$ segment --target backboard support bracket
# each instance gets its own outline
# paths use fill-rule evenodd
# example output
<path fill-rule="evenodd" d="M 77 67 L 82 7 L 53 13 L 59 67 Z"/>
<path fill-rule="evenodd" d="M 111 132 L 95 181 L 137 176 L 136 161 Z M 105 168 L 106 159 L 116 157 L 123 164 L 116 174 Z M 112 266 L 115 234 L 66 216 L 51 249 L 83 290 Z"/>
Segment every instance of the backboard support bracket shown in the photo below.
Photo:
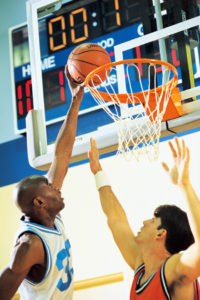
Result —
<path fill-rule="evenodd" d="M 28 112 L 27 118 L 27 122 L 30 130 L 28 131 L 27 140 L 28 144 L 32 147 L 28 147 L 28 157 L 30 165 L 34 168 L 44 171 L 49 169 L 51 162 L 53 158 L 54 144 L 46 146 L 43 136 L 44 132 L 42 133 L 40 126 L 32 126 L 36 123 L 43 117 L 41 111 L 33 111 Z M 72 156 L 70 160 L 70 164 L 88 159 L 88 150 L 90 147 L 90 137 L 93 137 L 96 141 L 99 148 L 100 155 L 117 151 L 118 147 L 118 137 L 116 125 L 114 124 L 99 127 L 97 131 L 77 137 L 74 146 Z M 165 137 L 196 128 L 200 127 L 200 110 L 197 110 L 190 113 L 171 120 L 162 122 L 161 137 Z M 184 109 L 188 108 L 188 105 L 186 104 Z"/>

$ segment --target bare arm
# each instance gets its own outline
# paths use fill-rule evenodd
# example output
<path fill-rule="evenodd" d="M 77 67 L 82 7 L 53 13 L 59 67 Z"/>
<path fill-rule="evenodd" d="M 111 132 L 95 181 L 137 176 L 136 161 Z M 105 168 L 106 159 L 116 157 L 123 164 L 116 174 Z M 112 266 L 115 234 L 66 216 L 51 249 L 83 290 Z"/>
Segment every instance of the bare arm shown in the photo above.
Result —
<path fill-rule="evenodd" d="M 193 188 L 189 178 L 189 164 L 190 156 L 189 149 L 185 145 L 184 139 L 181 146 L 177 138 L 175 140 L 176 145 L 176 149 L 170 141 L 169 143 L 172 153 L 174 160 L 174 165 L 171 170 L 164 162 L 163 165 L 164 169 L 169 173 L 171 178 L 172 182 L 180 187 L 185 197 L 189 212 L 188 216 L 189 218 L 189 222 L 194 238 L 195 242 L 186 250 L 179 254 L 173 256 L 169 261 L 169 277 L 173 280 L 180 278 L 184 278 L 184 283 L 188 283 L 200 276 L 200 202 Z"/>
<path fill-rule="evenodd" d="M 102 186 L 99 190 L 99 194 L 102 208 L 107 218 L 108 225 L 113 235 L 115 241 L 122 255 L 130 267 L 134 269 L 142 263 L 139 249 L 135 240 L 134 234 L 133 233 L 128 222 L 127 217 L 125 212 L 114 193 L 110 185 L 105 185 L 107 186 Z M 90 166 L 91 170 L 94 175 L 98 172 L 102 170 L 101 165 L 99 161 L 99 155 L 97 147 L 95 141 L 91 138 L 91 148 L 89 151 Z"/>
<path fill-rule="evenodd" d="M 72 96 L 72 103 L 60 130 L 57 137 L 55 145 L 54 157 L 51 165 L 49 170 L 47 174 L 48 179 L 51 184 L 59 189 L 62 187 L 62 184 L 68 170 L 68 167 L 72 152 L 76 134 L 77 122 L 79 108 L 82 100 L 84 87 L 76 84 L 71 79 L 67 69 L 66 70 L 66 75 L 68 79 L 68 83 L 71 90 Z"/>
<path fill-rule="evenodd" d="M 17 290 L 19 286 L 22 282 L 29 272 L 32 266 L 36 264 L 44 264 L 45 256 L 43 245 L 40 239 L 35 235 L 29 234 L 25 234 L 18 241 L 13 249 L 10 264 L 4 269 L 0 273 L 0 290 L 1 300 L 9 300 L 13 297 Z"/>

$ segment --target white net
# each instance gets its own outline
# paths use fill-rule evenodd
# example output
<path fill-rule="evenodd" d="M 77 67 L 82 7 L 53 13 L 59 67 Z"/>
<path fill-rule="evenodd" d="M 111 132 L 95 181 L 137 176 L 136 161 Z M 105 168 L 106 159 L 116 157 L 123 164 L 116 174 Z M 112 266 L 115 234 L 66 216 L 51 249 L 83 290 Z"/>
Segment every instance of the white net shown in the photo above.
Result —
<path fill-rule="evenodd" d="M 174 70 L 160 64 L 150 62 L 150 60 L 145 60 L 148 62 L 142 62 L 139 60 L 129 60 L 116 63 L 112 65 L 107 65 L 102 72 L 106 72 L 107 81 L 101 81 L 102 69 L 100 68 L 96 69 L 95 72 L 90 73 L 86 79 L 86 85 L 89 89 L 94 99 L 106 112 L 114 121 L 118 130 L 118 154 L 120 154 L 127 160 L 131 159 L 133 155 L 139 161 L 142 154 L 146 154 L 150 161 L 157 160 L 159 153 L 159 142 L 161 131 L 161 124 L 168 102 L 171 93 L 176 84 L 176 76 L 174 76 Z M 97 87 L 94 83 L 97 78 L 102 82 Z"/>

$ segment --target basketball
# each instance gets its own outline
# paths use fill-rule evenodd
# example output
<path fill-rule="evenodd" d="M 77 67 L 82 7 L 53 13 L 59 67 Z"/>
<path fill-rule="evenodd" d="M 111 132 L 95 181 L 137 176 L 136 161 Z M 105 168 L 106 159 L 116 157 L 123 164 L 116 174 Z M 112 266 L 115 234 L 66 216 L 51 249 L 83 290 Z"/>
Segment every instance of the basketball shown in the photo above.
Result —
<path fill-rule="evenodd" d="M 93 43 L 85 43 L 76 47 L 70 54 L 68 58 L 67 64 L 69 73 L 71 77 L 72 77 L 74 81 L 80 84 L 83 83 L 88 74 L 95 69 L 105 64 L 107 64 L 111 62 L 110 57 L 108 53 L 104 48 L 97 44 Z M 98 73 L 98 74 L 94 76 L 92 83 L 96 86 L 105 81 L 108 75 L 109 75 L 109 71 L 103 70 Z"/>

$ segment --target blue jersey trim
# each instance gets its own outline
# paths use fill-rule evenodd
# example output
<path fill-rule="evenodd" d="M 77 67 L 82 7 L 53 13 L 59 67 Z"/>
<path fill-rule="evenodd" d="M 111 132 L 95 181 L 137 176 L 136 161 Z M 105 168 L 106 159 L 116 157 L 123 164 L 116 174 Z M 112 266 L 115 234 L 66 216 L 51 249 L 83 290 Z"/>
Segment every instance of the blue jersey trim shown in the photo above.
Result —
<path fill-rule="evenodd" d="M 60 221 L 64 227 L 64 224 L 61 217 L 57 215 L 56 214 L 56 219 Z"/>
<path fill-rule="evenodd" d="M 138 273 L 138 272 L 144 268 L 145 268 L 145 265 L 143 264 L 139 266 L 136 270 L 134 275 L 135 277 Z"/>
<path fill-rule="evenodd" d="M 22 219 L 23 217 L 21 219 L 21 223 L 23 224 L 27 224 L 25 225 L 29 228 L 34 228 L 32 229 L 36 228 L 44 232 L 52 234 L 61 235 L 63 234 L 60 231 L 60 230 L 56 224 L 54 222 L 54 225 L 56 229 L 55 229 L 41 225 L 37 224 L 37 223 L 25 221 Z"/>
<path fill-rule="evenodd" d="M 139 277 L 138 278 L 136 286 L 136 293 L 139 294 L 144 291 L 144 290 L 149 284 L 155 275 L 157 273 L 155 272 L 150 276 L 146 282 L 141 285 L 140 286 L 140 281 L 142 277 L 143 276 L 145 271 L 142 271 Z"/>

